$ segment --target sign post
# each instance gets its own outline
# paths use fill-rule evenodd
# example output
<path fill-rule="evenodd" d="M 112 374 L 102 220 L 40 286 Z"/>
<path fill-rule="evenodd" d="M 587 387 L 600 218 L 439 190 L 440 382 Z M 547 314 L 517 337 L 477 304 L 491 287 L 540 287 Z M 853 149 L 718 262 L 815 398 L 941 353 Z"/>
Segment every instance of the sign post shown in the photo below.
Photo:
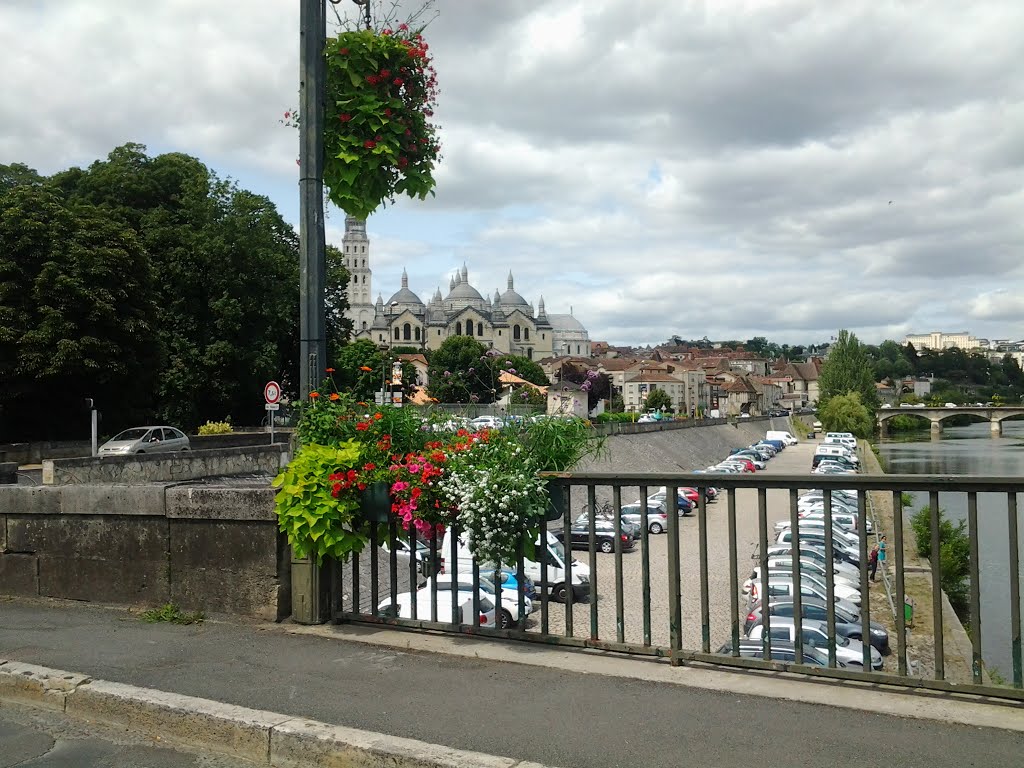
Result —
<path fill-rule="evenodd" d="M 280 409 L 279 403 L 281 395 L 281 386 L 275 381 L 270 381 L 265 386 L 264 391 L 264 395 L 266 403 L 265 407 L 269 415 L 270 433 L 270 443 L 273 444 L 275 440 L 275 412 Z"/>

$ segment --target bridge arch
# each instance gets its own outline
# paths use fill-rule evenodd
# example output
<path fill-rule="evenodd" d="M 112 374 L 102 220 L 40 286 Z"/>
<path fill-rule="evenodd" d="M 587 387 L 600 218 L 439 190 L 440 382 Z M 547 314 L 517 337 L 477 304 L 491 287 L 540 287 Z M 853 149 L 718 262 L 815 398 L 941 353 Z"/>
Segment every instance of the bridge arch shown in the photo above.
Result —
<path fill-rule="evenodd" d="M 981 421 L 989 421 L 992 435 L 999 437 L 1002 433 L 1002 422 L 1007 419 L 1024 416 L 1024 407 L 987 407 L 969 406 L 947 407 L 906 407 L 881 408 L 876 411 L 876 421 L 883 436 L 888 434 L 887 424 L 892 418 L 902 415 L 919 417 L 929 420 L 931 432 L 941 432 L 943 422 L 955 416 L 972 416 Z"/>

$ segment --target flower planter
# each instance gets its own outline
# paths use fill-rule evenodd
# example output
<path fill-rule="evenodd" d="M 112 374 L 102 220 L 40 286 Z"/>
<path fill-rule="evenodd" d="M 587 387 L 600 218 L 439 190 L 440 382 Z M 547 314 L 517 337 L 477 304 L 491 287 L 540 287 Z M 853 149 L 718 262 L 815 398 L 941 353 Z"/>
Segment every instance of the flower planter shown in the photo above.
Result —
<path fill-rule="evenodd" d="M 371 483 L 360 493 L 360 514 L 365 521 L 379 523 L 387 521 L 391 511 L 392 503 L 387 482 L 380 481 Z"/>
<path fill-rule="evenodd" d="M 548 498 L 544 519 L 549 522 L 564 519 L 564 515 L 568 505 L 568 486 L 562 486 L 549 481 L 547 484 Z"/>

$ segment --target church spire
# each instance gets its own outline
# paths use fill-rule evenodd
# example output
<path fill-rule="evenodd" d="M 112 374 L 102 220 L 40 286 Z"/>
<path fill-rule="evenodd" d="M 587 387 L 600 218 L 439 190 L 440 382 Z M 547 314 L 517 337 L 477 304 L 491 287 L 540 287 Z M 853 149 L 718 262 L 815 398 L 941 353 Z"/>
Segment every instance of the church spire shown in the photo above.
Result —
<path fill-rule="evenodd" d="M 401 287 L 407 289 L 408 287 L 408 277 L 407 272 L 404 267 L 401 278 Z"/>
<path fill-rule="evenodd" d="M 507 288 L 511 291 L 514 287 L 513 275 L 510 269 L 508 274 L 507 281 Z"/>

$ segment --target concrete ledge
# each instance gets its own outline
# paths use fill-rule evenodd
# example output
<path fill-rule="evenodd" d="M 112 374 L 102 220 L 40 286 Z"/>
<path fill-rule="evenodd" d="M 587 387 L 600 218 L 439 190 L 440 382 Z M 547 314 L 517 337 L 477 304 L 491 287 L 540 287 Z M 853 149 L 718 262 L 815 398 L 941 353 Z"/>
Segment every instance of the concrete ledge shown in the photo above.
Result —
<path fill-rule="evenodd" d="M 67 696 L 79 686 L 90 681 L 87 676 L 20 662 L 0 660 L 0 702 L 5 700 L 56 711 L 64 712 Z"/>
<path fill-rule="evenodd" d="M 13 515 L 30 514 L 59 514 L 61 502 L 61 493 L 59 489 L 40 486 L 29 487 L 13 485 L 0 486 L 0 513 Z"/>
<path fill-rule="evenodd" d="M 198 747 L 209 751 L 240 757 L 264 764 L 268 761 L 271 727 L 287 721 L 289 717 L 197 698 L 105 681 L 94 681 L 80 687 L 67 698 L 66 713 L 73 717 L 94 720 L 125 727 L 140 735 L 160 738 Z"/>
<path fill-rule="evenodd" d="M 375 768 L 385 766 L 400 766 L 413 768 L 525 768 L 525 764 L 514 759 L 460 750 L 413 740 L 302 719 L 295 719 L 274 727 L 270 739 L 270 764 L 285 768 L 315 765 L 319 768 Z"/>
<path fill-rule="evenodd" d="M 7 703 L 59 711 L 70 717 L 123 727 L 135 735 L 168 741 L 188 748 L 244 758 L 261 765 L 286 767 L 315 766 L 326 768 L 546 768 L 540 764 L 464 750 L 263 711 L 192 697 L 90 678 L 70 672 L 0 659 L 0 707 Z"/>
<path fill-rule="evenodd" d="M 158 486 L 120 484 L 116 485 L 97 485 L 61 485 L 58 491 L 60 503 L 60 512 L 65 515 L 101 515 L 106 514 L 164 517 L 164 487 Z"/>
<path fill-rule="evenodd" d="M 275 489 L 271 488 L 258 489 L 250 488 L 217 488 L 190 486 L 186 487 L 171 487 L 166 490 L 166 518 L 202 520 L 277 521 L 274 505 Z"/>

